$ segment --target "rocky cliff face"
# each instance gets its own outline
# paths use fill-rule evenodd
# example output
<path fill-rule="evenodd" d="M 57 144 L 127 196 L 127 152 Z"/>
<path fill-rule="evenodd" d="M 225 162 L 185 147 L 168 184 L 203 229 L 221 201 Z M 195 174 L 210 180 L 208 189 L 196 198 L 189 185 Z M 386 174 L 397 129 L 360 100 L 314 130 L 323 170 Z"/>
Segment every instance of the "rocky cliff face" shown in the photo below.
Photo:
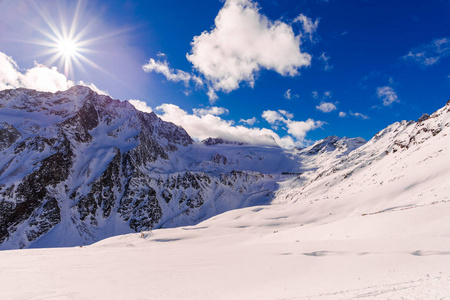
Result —
<path fill-rule="evenodd" d="M 193 224 L 205 218 L 226 210 L 270 201 L 277 182 L 269 170 L 254 170 L 250 167 L 263 159 L 264 154 L 258 153 L 251 147 L 239 149 L 242 145 L 234 144 L 222 146 L 195 144 L 185 130 L 171 123 L 163 121 L 153 113 L 145 113 L 138 111 L 130 104 L 99 95 L 85 87 L 76 86 L 64 92 L 46 93 L 23 89 L 0 91 L 0 190 L 0 249 L 32 247 L 80 245 L 93 242 L 112 235 L 160 227 Z M 275 155 L 279 155 L 280 149 L 274 149 Z"/>
<path fill-rule="evenodd" d="M 0 250 L 32 247 L 73 246 L 87 244 L 115 235 L 155 228 L 194 224 L 227 210 L 248 206 L 272 203 L 300 202 L 315 195 L 317 204 L 328 199 L 331 191 L 337 205 L 342 201 L 360 201 L 366 199 L 375 206 L 377 202 L 370 190 L 392 191 L 390 195 L 407 195 L 398 201 L 407 205 L 425 205 L 419 196 L 426 192 L 434 193 L 434 189 L 420 186 L 420 179 L 414 179 L 424 192 L 408 195 L 415 187 L 402 183 L 402 178 L 416 176 L 411 167 L 427 163 L 444 152 L 450 128 L 450 103 L 431 115 L 424 115 L 416 122 L 396 122 L 378 133 L 367 143 L 361 138 L 349 138 L 329 137 L 305 149 L 284 150 L 276 146 L 258 146 L 227 141 L 219 138 L 210 138 L 196 144 L 183 128 L 161 120 L 156 114 L 137 111 L 131 104 L 100 95 L 85 87 L 76 86 L 64 92 L 46 93 L 23 89 L 0 91 Z M 429 168 L 429 178 L 433 178 L 434 165 Z"/>

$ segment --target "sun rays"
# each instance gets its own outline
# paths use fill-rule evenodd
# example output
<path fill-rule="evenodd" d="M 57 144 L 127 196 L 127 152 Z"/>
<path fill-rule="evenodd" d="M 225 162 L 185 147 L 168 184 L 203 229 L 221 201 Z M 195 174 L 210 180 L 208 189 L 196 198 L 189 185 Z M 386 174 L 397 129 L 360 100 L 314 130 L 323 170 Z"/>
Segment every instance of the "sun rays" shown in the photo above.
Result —
<path fill-rule="evenodd" d="M 47 28 L 35 28 L 43 37 L 32 42 L 45 48 L 39 55 L 48 57 L 46 65 L 50 66 L 56 64 L 66 77 L 70 78 L 74 78 L 74 69 L 76 68 L 86 73 L 84 65 L 88 64 L 92 67 L 102 70 L 97 64 L 87 57 L 87 54 L 95 52 L 91 47 L 102 42 L 109 35 L 99 36 L 91 36 L 96 20 L 91 20 L 88 22 L 84 23 L 83 13 L 86 8 L 86 1 L 79 0 L 71 15 L 58 4 L 58 18 L 51 17 L 49 13 L 36 6 L 36 10 L 38 11 L 40 16 L 45 22 Z"/>

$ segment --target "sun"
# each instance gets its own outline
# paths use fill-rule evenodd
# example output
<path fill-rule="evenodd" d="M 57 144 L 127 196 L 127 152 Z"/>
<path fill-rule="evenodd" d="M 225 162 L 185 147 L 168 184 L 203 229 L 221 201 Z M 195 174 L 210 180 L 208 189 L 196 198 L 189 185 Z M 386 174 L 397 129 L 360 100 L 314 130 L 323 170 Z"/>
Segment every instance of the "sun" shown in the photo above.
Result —
<path fill-rule="evenodd" d="M 57 47 L 58 53 L 62 56 L 67 59 L 71 59 L 76 56 L 79 55 L 79 48 L 77 45 L 77 43 L 70 39 L 63 39 L 58 42 Z"/>
<path fill-rule="evenodd" d="M 91 37 L 90 32 L 94 26 L 94 22 L 86 22 L 85 17 L 83 20 L 83 13 L 87 1 L 83 0 L 78 0 L 74 9 L 65 11 L 61 10 L 56 14 L 60 18 L 54 18 L 54 15 L 36 6 L 37 11 L 45 22 L 46 26 L 36 28 L 44 37 L 34 43 L 46 48 L 40 55 L 49 57 L 45 64 L 49 66 L 56 64 L 66 77 L 74 79 L 74 69 L 76 68 L 86 73 L 83 64 L 99 69 L 102 69 L 85 55 L 94 52 L 89 48 L 97 43 L 101 42 L 103 36 Z"/>
<path fill-rule="evenodd" d="M 75 0 L 67 1 L 54 1 L 60 3 L 54 6 L 51 1 L 30 1 L 39 18 L 30 23 L 36 32 L 36 36 L 31 40 L 24 42 L 34 44 L 40 46 L 40 51 L 35 55 L 41 57 L 45 57 L 45 65 L 49 67 L 55 67 L 69 79 L 74 81 L 81 75 L 91 76 L 92 71 L 99 71 L 107 76 L 112 77 L 111 73 L 107 71 L 92 60 L 99 59 L 110 58 L 110 45 L 115 45 L 118 41 L 122 42 L 119 37 L 132 30 L 132 27 L 113 29 L 104 25 L 97 12 L 93 13 L 92 1 L 86 0 Z"/>

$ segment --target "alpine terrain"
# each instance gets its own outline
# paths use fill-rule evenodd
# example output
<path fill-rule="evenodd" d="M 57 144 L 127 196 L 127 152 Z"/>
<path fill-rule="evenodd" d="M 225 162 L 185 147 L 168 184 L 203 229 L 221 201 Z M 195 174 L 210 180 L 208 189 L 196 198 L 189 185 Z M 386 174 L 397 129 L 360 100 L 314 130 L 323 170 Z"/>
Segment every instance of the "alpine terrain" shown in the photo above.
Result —
<path fill-rule="evenodd" d="M 131 104 L 97 94 L 87 87 L 77 86 L 66 91 L 53 94 L 23 89 L 0 91 L 1 140 L 0 149 L 0 249 L 86 245 L 110 236 L 162 227 L 170 227 L 193 224 L 227 210 L 260 204 L 269 204 L 278 188 L 280 181 L 314 168 L 314 164 L 303 167 L 299 153 L 309 157 L 324 156 L 327 160 L 344 155 L 365 142 L 361 139 L 349 139 L 329 138 L 306 152 L 284 151 L 275 144 L 271 146 L 257 146 L 225 141 L 219 138 L 210 138 L 196 144 L 182 128 L 163 121 L 153 113 L 146 113 L 136 110 Z"/>
<path fill-rule="evenodd" d="M 168 299 L 344 299 L 365 298 L 406 299 L 442 299 L 450 297 L 450 179 L 450 102 L 431 115 L 425 114 L 417 121 L 397 122 L 380 131 L 368 142 L 360 138 L 328 137 L 305 149 L 282 149 L 275 144 L 271 146 L 243 144 L 214 137 L 195 143 L 183 128 L 161 120 L 157 115 L 136 110 L 130 103 L 97 94 L 88 88 L 77 86 L 63 92 L 46 93 L 24 89 L 0 91 L 0 249 L 39 248 L 78 246 L 70 248 L 0 251 L 0 282 L 7 283 L 2 292 L 6 298 L 35 298 Z M 20 282 L 32 283 L 24 289 Z"/>

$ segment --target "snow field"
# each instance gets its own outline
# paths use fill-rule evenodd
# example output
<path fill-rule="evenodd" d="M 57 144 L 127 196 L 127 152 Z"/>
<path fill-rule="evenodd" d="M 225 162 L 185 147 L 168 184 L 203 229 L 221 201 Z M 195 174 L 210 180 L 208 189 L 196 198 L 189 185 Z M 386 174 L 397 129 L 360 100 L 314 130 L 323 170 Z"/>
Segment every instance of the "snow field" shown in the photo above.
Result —
<path fill-rule="evenodd" d="M 53 297 L 64 299 L 293 299 L 349 299 L 358 297 L 384 299 L 437 299 L 450 297 L 450 256 L 449 203 L 441 203 L 417 208 L 334 220 L 329 217 L 320 218 L 318 211 L 312 215 L 299 205 L 263 206 L 230 211 L 194 226 L 155 230 L 142 239 L 135 233 L 107 239 L 90 246 L 69 248 L 0 251 L 0 279 L 3 286 L 0 295 L 5 299 L 36 299 Z"/>

